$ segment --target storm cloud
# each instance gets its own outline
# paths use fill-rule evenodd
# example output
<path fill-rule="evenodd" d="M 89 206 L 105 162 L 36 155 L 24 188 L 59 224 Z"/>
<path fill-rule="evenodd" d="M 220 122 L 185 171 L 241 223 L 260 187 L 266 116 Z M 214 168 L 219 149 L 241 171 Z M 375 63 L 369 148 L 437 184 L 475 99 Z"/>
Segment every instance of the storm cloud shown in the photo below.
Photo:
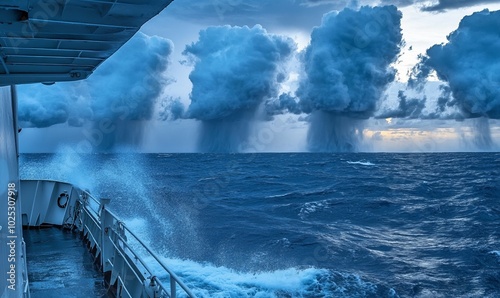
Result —
<path fill-rule="evenodd" d="M 295 50 L 295 44 L 291 39 L 267 33 L 265 29 L 258 25 L 252 28 L 224 26 L 218 27 L 211 27 L 200 32 L 199 41 L 186 47 L 184 53 L 195 66 L 189 78 L 194 85 L 190 95 L 191 103 L 187 112 L 187 117 L 202 120 L 202 129 L 199 142 L 199 150 L 203 152 L 233 152 L 242 151 L 241 147 L 248 137 L 253 119 L 257 109 L 266 99 L 276 97 L 279 89 L 279 85 L 286 77 L 282 65 Z"/>
<path fill-rule="evenodd" d="M 481 4 L 494 3 L 500 3 L 500 1 L 498 0 L 441 0 L 437 1 L 433 1 L 436 3 L 423 7 L 422 10 L 427 11 L 442 11 L 452 9 L 457 9 L 459 8 L 473 6 Z"/>
<path fill-rule="evenodd" d="M 172 43 L 165 38 L 147 36 L 139 32 L 118 51 L 101 65 L 86 81 L 67 83 L 60 83 L 50 86 L 39 84 L 19 86 L 19 108 L 18 115 L 21 125 L 25 127 L 48 127 L 56 124 L 67 123 L 71 126 L 83 127 L 95 135 L 104 121 L 109 128 L 103 136 L 93 143 L 94 149 L 107 151 L 112 150 L 116 146 L 138 145 L 143 131 L 141 122 L 152 118 L 154 113 L 155 105 L 159 98 L 163 89 L 169 82 L 165 75 L 168 64 L 168 58 L 173 49 Z"/>
<path fill-rule="evenodd" d="M 302 111 L 306 113 L 312 113 L 310 130 L 308 136 L 309 151 L 357 151 L 359 138 L 362 134 L 362 122 L 358 121 L 373 116 L 378 102 L 389 83 L 394 80 L 396 71 L 390 65 L 397 59 L 402 42 L 401 23 L 402 14 L 393 5 L 384 7 L 363 7 L 359 10 L 345 9 L 339 13 L 333 12 L 325 15 L 321 25 L 313 30 L 310 44 L 303 55 L 304 72 L 297 93 Z M 318 132 L 317 130 L 331 131 L 331 133 Z M 352 121 L 347 119 L 357 119 Z"/>
<path fill-rule="evenodd" d="M 500 119 L 500 57 L 497 53 L 500 53 L 500 31 L 500 11 L 492 12 L 485 10 L 463 18 L 458 28 L 447 37 L 448 43 L 435 45 L 427 50 L 426 55 L 421 57 L 420 63 L 415 67 L 410 86 L 422 86 L 431 72 L 434 70 L 440 80 L 447 83 L 449 87 L 442 96 L 441 105 L 456 106 L 459 110 L 463 118 L 477 118 L 482 117 L 496 119 Z M 478 149 L 488 150 L 492 145 L 489 126 L 487 127 L 488 121 L 478 121 L 476 132 L 480 135 L 478 144 L 482 146 Z"/>
<path fill-rule="evenodd" d="M 253 1 L 235 0 L 221 0 L 207 1 L 185 0 L 183 1 L 174 1 L 166 12 L 169 16 L 196 22 L 199 21 L 216 25 L 230 24 L 239 26 L 261 24 L 267 27 L 300 28 L 309 31 L 313 26 L 317 26 L 319 18 L 324 14 L 332 10 L 340 11 L 345 8 L 351 8 L 356 9 L 364 5 L 375 6 L 395 5 L 400 8 L 412 5 L 424 11 L 442 11 L 490 3 L 500 3 L 500 0 L 257 0 Z M 301 21 L 297 22 L 298 17 Z"/>
<path fill-rule="evenodd" d="M 417 67 L 416 79 L 421 83 L 431 70 L 435 71 L 440 80 L 448 83 L 453 97 L 461 111 L 466 118 L 486 117 L 500 119 L 500 57 L 497 53 L 500 53 L 500 31 L 500 11 L 494 12 L 485 10 L 463 18 L 458 29 L 449 35 L 447 43 L 433 46 L 427 52 Z"/>

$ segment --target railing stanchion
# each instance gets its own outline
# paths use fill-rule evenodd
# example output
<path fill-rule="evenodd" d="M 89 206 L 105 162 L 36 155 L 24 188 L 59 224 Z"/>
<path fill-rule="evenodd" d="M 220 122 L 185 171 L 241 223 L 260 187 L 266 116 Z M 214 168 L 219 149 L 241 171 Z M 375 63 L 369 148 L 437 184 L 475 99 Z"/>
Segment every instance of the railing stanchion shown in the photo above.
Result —
<path fill-rule="evenodd" d="M 175 279 L 173 275 L 170 275 L 170 282 L 171 294 L 171 298 L 176 298 L 176 285 L 177 281 Z"/>
<path fill-rule="evenodd" d="M 82 212 L 79 214 L 82 221 L 82 231 L 84 235 L 96 243 L 101 259 L 100 259 L 103 272 L 109 272 L 111 284 L 118 280 L 118 295 L 124 291 L 131 295 L 137 290 L 137 286 L 132 282 L 133 287 L 128 288 L 126 283 L 122 278 L 125 271 L 134 276 L 133 279 L 140 282 L 143 286 L 143 290 L 148 290 L 147 286 L 152 287 L 152 293 L 155 297 L 157 292 L 168 295 L 168 287 L 162 284 L 161 280 L 157 277 L 157 272 L 153 272 L 152 268 L 139 253 L 136 246 L 140 245 L 139 250 L 145 252 L 151 256 L 158 265 L 168 274 L 170 283 L 170 298 L 177 298 L 177 284 L 181 288 L 188 297 L 194 298 L 196 297 L 190 290 L 164 262 L 133 232 L 110 211 L 106 206 L 111 201 L 108 199 L 102 199 L 98 201 L 87 192 L 85 190 L 80 197 L 80 201 L 82 205 Z M 90 201 L 99 204 L 97 210 L 93 209 Z M 151 277 L 151 283 L 145 283 L 147 279 Z"/>

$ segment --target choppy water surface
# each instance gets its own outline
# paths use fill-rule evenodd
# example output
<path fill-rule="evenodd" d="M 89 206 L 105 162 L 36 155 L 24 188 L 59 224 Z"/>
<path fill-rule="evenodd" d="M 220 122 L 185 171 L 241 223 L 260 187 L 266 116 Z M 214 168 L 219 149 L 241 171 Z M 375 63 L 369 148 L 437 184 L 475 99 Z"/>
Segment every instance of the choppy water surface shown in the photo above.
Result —
<path fill-rule="evenodd" d="M 21 174 L 24 179 L 55 179 L 69 181 L 89 189 L 97 196 L 113 197 L 111 208 L 147 240 L 154 249 L 160 252 L 197 295 L 204 297 L 500 297 L 500 154 L 484 153 L 453 153 L 448 154 L 243 154 L 227 155 L 205 154 L 93 155 L 23 155 L 21 159 Z"/>

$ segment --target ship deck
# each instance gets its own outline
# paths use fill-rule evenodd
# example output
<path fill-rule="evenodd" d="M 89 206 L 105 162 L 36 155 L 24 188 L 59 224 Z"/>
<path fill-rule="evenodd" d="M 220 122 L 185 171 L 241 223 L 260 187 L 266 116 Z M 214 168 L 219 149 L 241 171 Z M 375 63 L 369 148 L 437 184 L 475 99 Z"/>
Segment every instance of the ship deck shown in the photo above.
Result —
<path fill-rule="evenodd" d="M 47 228 L 45 229 L 36 229 L 24 230 L 24 239 L 26 243 L 27 262 L 31 296 L 35 298 L 64 297 L 107 297 L 103 276 L 94 266 L 92 257 L 78 235 L 68 231 L 64 231 L 57 228 Z"/>

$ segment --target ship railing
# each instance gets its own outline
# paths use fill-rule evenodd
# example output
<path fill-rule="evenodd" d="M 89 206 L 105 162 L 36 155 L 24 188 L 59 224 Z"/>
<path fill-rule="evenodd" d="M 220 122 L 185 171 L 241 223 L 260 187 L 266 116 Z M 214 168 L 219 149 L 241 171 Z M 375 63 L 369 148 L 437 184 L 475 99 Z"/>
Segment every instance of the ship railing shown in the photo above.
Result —
<path fill-rule="evenodd" d="M 84 190 L 80 198 L 81 218 L 79 223 L 84 235 L 89 242 L 91 251 L 100 263 L 104 274 L 108 273 L 109 284 L 116 286 L 116 296 L 121 297 L 196 297 L 191 291 L 181 280 L 149 246 L 111 212 L 106 207 L 110 200 L 106 199 L 98 200 Z"/>

